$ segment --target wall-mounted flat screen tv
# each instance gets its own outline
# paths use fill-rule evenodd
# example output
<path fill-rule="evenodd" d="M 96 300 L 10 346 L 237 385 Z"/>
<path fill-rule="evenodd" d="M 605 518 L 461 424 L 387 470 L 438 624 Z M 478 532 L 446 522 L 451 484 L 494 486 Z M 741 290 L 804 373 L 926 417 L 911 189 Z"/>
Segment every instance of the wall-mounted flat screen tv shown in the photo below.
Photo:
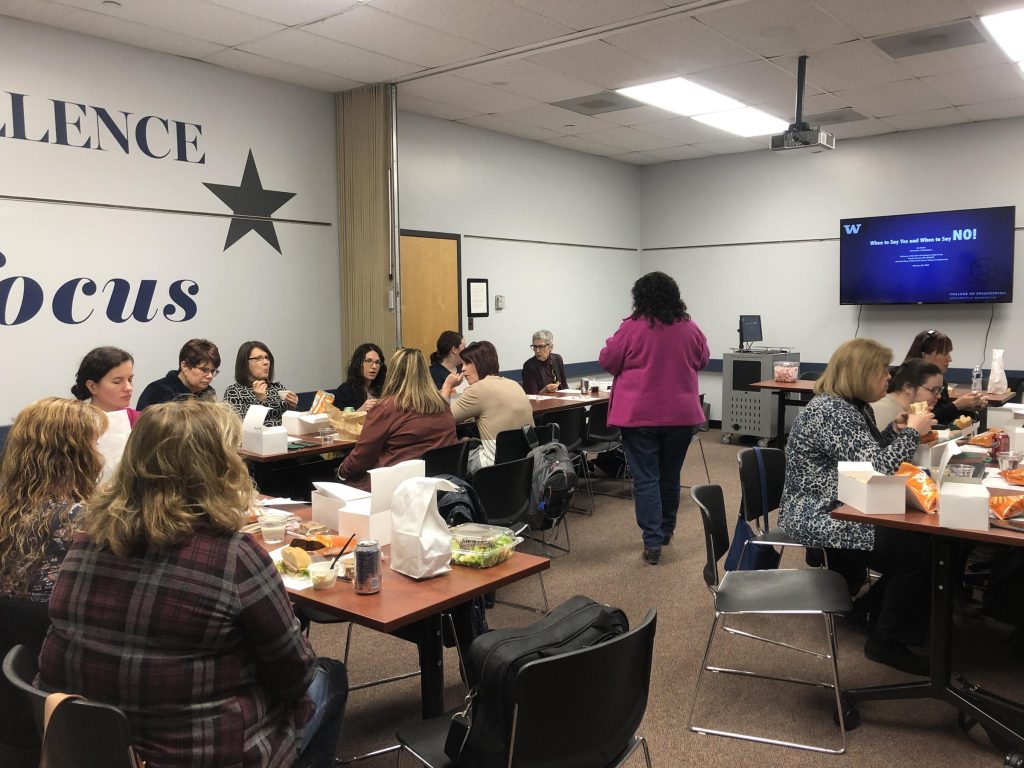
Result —
<path fill-rule="evenodd" d="M 840 304 L 907 304 L 1012 303 L 1014 248 L 1015 206 L 842 219 L 840 223 Z"/>

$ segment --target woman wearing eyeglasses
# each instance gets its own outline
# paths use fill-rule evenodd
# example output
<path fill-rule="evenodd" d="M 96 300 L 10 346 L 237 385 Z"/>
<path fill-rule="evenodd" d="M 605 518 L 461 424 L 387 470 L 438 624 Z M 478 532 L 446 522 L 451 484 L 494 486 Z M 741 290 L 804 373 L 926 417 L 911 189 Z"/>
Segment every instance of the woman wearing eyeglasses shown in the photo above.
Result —
<path fill-rule="evenodd" d="M 268 347 L 260 341 L 247 341 L 241 345 L 236 356 L 235 373 L 236 382 L 227 387 L 224 394 L 224 399 L 243 420 L 252 405 L 261 405 L 270 409 L 264 420 L 264 426 L 281 426 L 283 411 L 297 407 L 298 396 L 293 392 L 284 388 L 282 384 L 274 379 L 274 358 Z"/>
<path fill-rule="evenodd" d="M 336 389 L 334 405 L 340 409 L 351 408 L 355 410 L 370 411 L 376 404 L 380 396 L 387 372 L 387 367 L 380 347 L 372 343 L 365 343 L 358 346 L 354 352 L 347 370 L 347 380 Z"/>
<path fill-rule="evenodd" d="M 917 402 L 927 402 L 929 412 L 934 408 L 943 389 L 942 371 L 935 365 L 919 358 L 906 361 L 894 371 L 885 397 L 871 404 L 877 427 L 882 431 L 901 415 L 911 411 L 911 404 Z"/>
<path fill-rule="evenodd" d="M 553 333 L 549 330 L 544 329 L 534 332 L 531 347 L 535 355 L 523 364 L 522 375 L 522 381 L 523 387 L 527 394 L 549 394 L 565 387 L 566 377 L 563 361 L 561 356 L 553 352 Z"/>
<path fill-rule="evenodd" d="M 913 341 L 905 359 L 909 360 L 919 358 L 936 365 L 943 374 L 943 387 L 933 411 L 939 424 L 951 424 L 957 418 L 964 415 L 977 419 L 979 410 L 987 406 L 987 402 L 982 393 L 968 391 L 958 395 L 955 399 L 950 396 L 947 383 L 944 378 L 952 361 L 953 344 L 950 338 L 943 333 L 934 329 L 920 332 Z"/>
<path fill-rule="evenodd" d="M 211 383 L 219 372 L 221 358 L 217 346 L 206 339 L 190 339 L 181 349 L 179 355 L 179 368 L 168 372 L 166 376 L 147 385 L 138 400 L 137 407 L 140 411 L 151 405 L 181 399 L 194 398 L 202 400 L 215 401 L 217 395 Z"/>

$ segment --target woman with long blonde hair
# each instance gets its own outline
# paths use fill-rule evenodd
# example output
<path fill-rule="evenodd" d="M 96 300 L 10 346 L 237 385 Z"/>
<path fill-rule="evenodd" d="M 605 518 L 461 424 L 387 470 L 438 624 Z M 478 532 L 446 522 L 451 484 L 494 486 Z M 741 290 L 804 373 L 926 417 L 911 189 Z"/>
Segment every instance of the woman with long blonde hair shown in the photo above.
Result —
<path fill-rule="evenodd" d="M 82 504 L 91 494 L 101 473 L 103 461 L 95 445 L 106 426 L 106 418 L 100 409 L 82 401 L 52 397 L 31 403 L 19 413 L 8 435 L 0 471 L 0 596 L 46 602 L 81 515 Z"/>
<path fill-rule="evenodd" d="M 74 538 L 50 600 L 51 628 L 39 657 L 42 686 L 120 706 L 130 721 L 138 753 L 151 765 L 195 766 L 228 765 L 240 767 L 333 766 L 347 691 L 344 665 L 316 657 L 299 628 L 281 577 L 264 545 L 239 529 L 253 501 L 253 486 L 237 450 L 241 424 L 227 405 L 190 399 L 154 405 L 145 410 L 132 431 L 113 481 L 93 496 L 84 517 L 84 534 Z"/>
<path fill-rule="evenodd" d="M 429 450 L 450 445 L 456 442 L 455 421 L 448 405 L 434 386 L 422 353 L 418 349 L 401 348 L 395 352 L 389 363 L 387 374 L 378 403 L 367 415 L 362 431 L 355 446 L 340 466 L 338 472 L 340 478 L 354 487 L 369 489 L 368 469 L 390 466 L 406 460 L 420 457 Z"/>

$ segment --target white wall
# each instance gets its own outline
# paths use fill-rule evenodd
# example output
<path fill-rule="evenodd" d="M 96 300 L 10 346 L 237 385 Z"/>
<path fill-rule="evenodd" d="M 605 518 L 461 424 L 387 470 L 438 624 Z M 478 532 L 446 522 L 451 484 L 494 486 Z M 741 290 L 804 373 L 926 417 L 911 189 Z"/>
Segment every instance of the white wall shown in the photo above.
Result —
<path fill-rule="evenodd" d="M 0 143 L 0 196 L 44 198 L 226 214 L 232 210 L 203 186 L 203 182 L 238 186 L 251 148 L 264 189 L 296 193 L 273 216 L 329 224 L 325 226 L 276 223 L 280 254 L 253 231 L 225 250 L 230 218 L 0 200 L 0 335 L 7 374 L 2 379 L 3 423 L 27 402 L 49 394 L 68 395 L 81 356 L 94 346 L 109 344 L 129 349 L 136 357 L 136 396 L 145 384 L 177 366 L 177 353 L 184 340 L 202 335 L 220 346 L 223 374 L 214 382 L 219 392 L 231 382 L 235 353 L 241 341 L 257 337 L 273 347 L 279 377 L 294 390 L 336 385 L 340 371 L 340 327 L 333 95 L 265 80 L 176 57 L 150 52 L 0 16 L 0 126 L 7 126 Z M 187 151 L 188 162 L 147 157 L 132 138 L 127 155 L 107 133 L 100 133 L 105 149 L 95 150 L 96 118 L 90 107 L 131 113 L 133 122 L 146 114 L 203 126 L 187 132 L 199 145 Z M 144 280 L 156 281 L 151 320 L 112 321 L 105 315 L 114 279 L 128 281 L 133 304 Z M 81 128 L 69 127 L 69 145 L 94 141 L 91 149 L 56 145 L 52 99 L 87 106 Z M 58 320 L 51 305 L 59 287 L 79 277 L 92 280 L 75 293 L 73 323 Z M 48 142 L 13 139 L 16 108 L 5 92 L 24 94 L 28 139 L 50 133 Z M 178 280 L 197 287 L 194 318 L 175 306 L 170 287 Z M 26 285 L 41 287 L 45 298 L 37 315 L 17 323 Z M 154 155 L 173 147 L 173 139 L 154 121 L 150 133 Z M 80 109 L 69 106 L 71 121 L 82 116 Z"/>
<path fill-rule="evenodd" d="M 476 319 L 473 332 L 463 323 L 467 340 L 491 339 L 498 349 L 503 369 L 515 369 L 528 357 L 531 332 L 546 327 L 556 334 L 556 349 L 568 363 L 592 361 L 630 307 L 629 289 L 638 275 L 638 169 L 625 164 L 402 111 L 399 116 L 399 167 L 401 227 L 408 229 L 462 234 L 462 292 L 467 278 L 488 278 L 492 304 L 490 317 Z M 499 313 L 493 310 L 494 295 L 505 295 L 508 307 Z"/>
<path fill-rule="evenodd" d="M 793 346 L 805 361 L 826 362 L 836 346 L 856 333 L 859 307 L 838 305 L 838 225 L 841 218 L 923 211 L 1024 204 L 1024 179 L 1016 170 L 1024 122 L 1016 118 L 839 142 L 834 153 L 750 153 L 642 168 L 641 187 L 641 271 L 661 269 L 676 277 L 693 316 L 708 336 L 714 358 L 736 345 L 738 314 L 761 314 L 766 345 Z M 983 344 L 992 306 L 866 306 L 861 316 L 859 335 L 879 339 L 901 357 L 918 331 L 935 327 L 950 335 L 955 344 L 953 368 L 969 368 L 990 355 Z M 1024 370 L 1024 342 L 1018 329 L 1024 324 L 1024 270 L 1018 265 L 1014 279 L 1015 304 L 994 305 L 995 315 L 986 348 L 1005 348 L 1007 368 Z M 713 417 L 720 415 L 720 376 L 705 373 L 701 382 L 713 405 Z M 1016 251 L 1024 254 L 1024 239 L 1017 232 Z"/>

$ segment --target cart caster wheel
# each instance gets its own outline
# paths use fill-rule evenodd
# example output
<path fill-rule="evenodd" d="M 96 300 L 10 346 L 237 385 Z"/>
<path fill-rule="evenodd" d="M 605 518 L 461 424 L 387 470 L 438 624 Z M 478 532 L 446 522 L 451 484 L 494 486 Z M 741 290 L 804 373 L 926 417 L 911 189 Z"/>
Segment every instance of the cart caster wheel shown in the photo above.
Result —
<path fill-rule="evenodd" d="M 856 729 L 860 724 L 860 716 L 856 706 L 847 701 L 845 698 L 841 698 L 842 713 L 845 729 L 849 731 Z M 839 726 L 839 719 L 838 714 L 834 712 L 833 717 L 834 722 Z"/>
<path fill-rule="evenodd" d="M 1004 759 L 1004 768 L 1022 768 L 1024 765 L 1024 753 L 1018 752 L 1009 752 Z"/>
<path fill-rule="evenodd" d="M 768 447 L 771 441 L 770 438 L 760 438 L 757 442 L 757 447 L 764 448 Z"/>
<path fill-rule="evenodd" d="M 727 445 L 731 444 L 732 438 L 732 434 L 728 433 L 724 433 L 721 437 L 721 442 Z"/>

